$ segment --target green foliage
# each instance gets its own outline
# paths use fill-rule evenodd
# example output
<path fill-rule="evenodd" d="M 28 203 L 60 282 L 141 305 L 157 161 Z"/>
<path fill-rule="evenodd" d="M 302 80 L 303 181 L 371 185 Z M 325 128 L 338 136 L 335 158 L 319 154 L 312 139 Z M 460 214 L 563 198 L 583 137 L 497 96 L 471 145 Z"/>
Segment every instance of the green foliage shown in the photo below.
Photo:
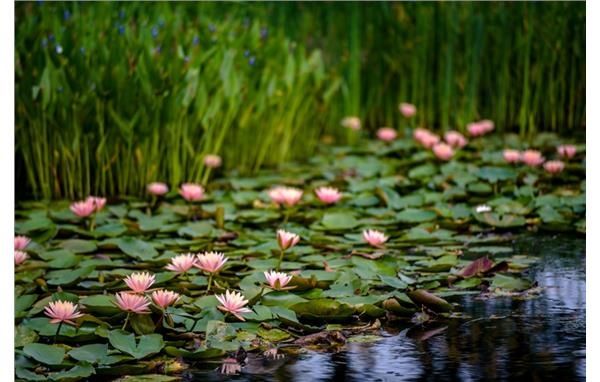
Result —
<path fill-rule="evenodd" d="M 535 282 L 536 272 L 526 272 L 542 255 L 537 244 L 523 250 L 515 241 L 523 231 L 585 231 L 585 147 L 581 146 L 560 175 L 550 175 L 541 168 L 503 162 L 500 151 L 511 137 L 496 134 L 471 140 L 450 162 L 437 161 L 406 137 L 395 142 L 359 141 L 360 146 L 336 147 L 312 158 L 313 163 L 287 163 L 285 172 L 264 172 L 253 178 L 224 177 L 212 182 L 195 218 L 187 214 L 188 203 L 174 192 L 157 202 L 131 197 L 109 203 L 98 215 L 96 231 L 111 232 L 110 227 L 127 227 L 117 237 L 91 234 L 82 219 L 71 221 L 63 202 L 18 202 L 15 225 L 17 232 L 44 232 L 27 245 L 28 258 L 15 268 L 15 331 L 16 377 L 25 380 L 55 380 L 70 381 L 124 376 L 123 380 L 160 380 L 151 373 L 180 376 L 183 367 L 207 366 L 242 349 L 259 355 L 284 343 L 305 346 L 321 341 L 327 347 L 336 344 L 335 329 L 352 333 L 378 333 L 380 325 L 411 325 L 418 322 L 463 320 L 465 300 L 456 296 L 533 298 L 542 291 Z M 164 309 L 152 304 L 147 314 L 128 314 L 116 306 L 115 293 L 128 290 L 123 278 L 134 272 L 151 272 L 156 281 L 145 294 L 147 298 L 158 288 L 180 293 L 178 302 Z M 228 256 L 225 266 L 211 278 L 209 291 L 207 273 L 194 267 L 181 274 L 164 268 L 176 254 L 219 251 Z M 286 251 L 280 268 L 292 276 L 284 291 L 271 289 L 263 272 L 276 268 L 280 251 L 275 234 L 280 227 L 300 235 L 299 243 Z M 305 191 L 299 204 L 290 209 L 270 202 L 264 191 L 274 184 L 293 185 Z M 49 301 L 64 300 L 77 304 L 83 316 L 61 325 L 52 322 L 43 312 Z M 216 295 L 228 290 L 241 291 L 251 312 L 241 313 L 243 320 L 222 310 Z M 329 206 L 317 200 L 313 190 L 326 184 L 338 188 L 345 197 Z M 360 235 L 364 229 L 379 229 L 389 238 L 381 247 L 371 247 Z M 555 156 L 558 136 L 538 147 L 549 160 Z M 485 197 L 467 186 L 475 181 L 491 189 Z M 221 227 L 217 227 L 218 205 L 227 211 Z M 405 176 L 417 166 L 429 168 L 415 177 Z M 355 203 L 358 196 L 371 200 L 363 205 Z M 549 236 L 533 236 L 533 240 L 547 240 Z"/>
<path fill-rule="evenodd" d="M 366 128 L 372 130 L 383 125 L 406 126 L 396 107 L 402 100 L 416 104 L 419 112 L 410 125 L 463 129 L 468 122 L 478 118 L 493 118 L 499 130 L 519 130 L 523 137 L 541 129 L 559 130 L 580 129 L 585 122 L 585 3 L 302 3 L 16 3 L 15 73 L 17 182 L 19 193 L 47 199 L 61 197 L 74 198 L 94 194 L 141 194 L 149 181 L 162 180 L 174 185 L 186 181 L 206 181 L 212 172 L 201 163 L 205 154 L 220 153 L 226 167 L 247 173 L 294 158 L 306 158 L 315 152 L 324 134 L 343 142 L 351 138 L 338 122 L 346 114 L 360 115 Z M 410 174 L 414 178 L 431 169 L 423 168 Z"/>

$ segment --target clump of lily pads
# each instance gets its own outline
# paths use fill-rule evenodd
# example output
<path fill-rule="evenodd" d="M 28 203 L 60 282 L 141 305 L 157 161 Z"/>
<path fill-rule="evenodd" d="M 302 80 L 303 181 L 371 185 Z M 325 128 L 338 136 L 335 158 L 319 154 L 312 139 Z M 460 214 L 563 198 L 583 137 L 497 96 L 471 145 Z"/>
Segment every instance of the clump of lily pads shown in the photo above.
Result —
<path fill-rule="evenodd" d="M 451 130 L 442 136 L 421 128 L 409 133 L 378 131 L 379 139 L 348 147 L 331 147 L 302 164 L 287 164 L 280 171 L 264 172 L 252 178 L 220 177 L 205 185 L 151 183 L 146 198 L 87 198 L 78 202 L 20 202 L 16 218 L 14 252 L 15 274 L 16 376 L 24 380 L 76 380 L 90 377 L 111 378 L 117 375 L 177 374 L 190 365 L 212 359 L 226 359 L 219 369 L 223 373 L 239 373 L 243 368 L 243 354 L 250 352 L 277 359 L 290 348 L 342 346 L 350 333 L 377 333 L 382 325 L 408 325 L 462 318 L 457 296 L 472 295 L 478 298 L 535 298 L 540 288 L 522 272 L 536 260 L 531 254 L 513 254 L 510 242 L 516 235 L 539 230 L 585 232 L 585 146 L 560 144 L 556 135 L 541 135 L 526 145 L 514 137 L 490 137 L 494 124 L 484 120 L 468 126 L 469 138 Z M 360 132 L 361 121 L 352 117 L 342 122 L 353 132 Z M 414 110 L 404 104 L 402 113 L 411 119 Z"/>

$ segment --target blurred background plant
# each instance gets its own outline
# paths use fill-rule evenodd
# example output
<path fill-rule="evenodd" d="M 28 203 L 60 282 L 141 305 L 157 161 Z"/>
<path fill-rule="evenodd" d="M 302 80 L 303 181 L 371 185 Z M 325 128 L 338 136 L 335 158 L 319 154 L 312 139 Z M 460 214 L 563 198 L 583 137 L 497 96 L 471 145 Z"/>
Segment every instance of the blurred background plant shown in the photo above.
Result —
<path fill-rule="evenodd" d="M 18 198 L 76 198 L 91 194 L 109 195 L 142 194 L 148 181 L 160 180 L 176 185 L 184 181 L 206 181 L 208 173 L 201 160 L 210 153 L 222 155 L 225 167 L 246 174 L 293 159 L 310 156 L 324 140 L 344 144 L 349 136 L 339 122 L 345 115 L 358 115 L 369 132 L 385 124 L 399 129 L 408 125 L 398 112 L 398 102 L 409 101 L 419 108 L 414 124 L 442 131 L 451 128 L 464 131 L 466 123 L 479 118 L 493 118 L 499 131 L 519 133 L 524 140 L 541 130 L 582 135 L 585 123 L 585 3 L 554 2 L 550 3 L 394 3 L 190 3 L 18 2 L 16 6 L 15 78 L 16 84 L 16 181 Z"/>

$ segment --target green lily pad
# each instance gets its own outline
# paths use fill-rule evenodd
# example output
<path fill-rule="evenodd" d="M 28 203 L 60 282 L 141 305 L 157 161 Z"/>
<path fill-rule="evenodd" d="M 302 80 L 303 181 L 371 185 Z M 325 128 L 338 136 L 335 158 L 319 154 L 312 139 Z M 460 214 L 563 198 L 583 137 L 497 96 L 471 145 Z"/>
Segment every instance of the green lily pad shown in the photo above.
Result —
<path fill-rule="evenodd" d="M 122 330 L 111 330 L 108 335 L 108 339 L 111 345 L 117 349 L 130 355 L 137 359 L 143 358 L 149 355 L 158 353 L 163 348 L 164 343 L 161 335 L 157 334 L 142 335 L 137 343 L 134 334 L 126 332 Z"/>
<path fill-rule="evenodd" d="M 50 380 L 55 381 L 76 381 L 85 378 L 89 377 L 95 373 L 95 369 L 91 365 L 85 364 L 80 364 L 82 365 L 77 365 L 70 369 L 65 371 L 55 372 L 49 374 Z"/>
<path fill-rule="evenodd" d="M 311 321 L 335 321 L 344 320 L 352 316 L 354 310 L 350 305 L 341 303 L 331 299 L 318 299 L 307 302 L 303 302 L 295 304 L 289 307 L 302 319 L 305 319 Z"/>
<path fill-rule="evenodd" d="M 85 361 L 91 363 L 98 363 L 108 355 L 108 344 L 89 344 L 74 348 L 67 353 L 70 357 L 79 361 Z"/>
<path fill-rule="evenodd" d="M 169 355 L 175 357 L 181 357 L 189 359 L 206 359 L 217 358 L 222 357 L 225 353 L 223 350 L 214 348 L 213 349 L 201 348 L 191 351 L 184 349 L 177 348 L 173 346 L 168 346 L 163 350 Z"/>
<path fill-rule="evenodd" d="M 527 280 L 520 278 L 499 274 L 497 274 L 492 278 L 491 289 L 498 288 L 511 291 L 520 291 L 528 289 L 531 287 L 531 283 Z"/>
<path fill-rule="evenodd" d="M 118 313 L 120 310 L 116 307 L 114 297 L 107 295 L 91 295 L 83 298 L 79 301 L 81 305 L 83 305 L 86 311 L 93 313 L 104 315 L 110 315 Z"/>
<path fill-rule="evenodd" d="M 475 217 L 479 222 L 485 223 L 491 226 L 503 228 L 518 227 L 525 225 L 526 221 L 524 217 L 520 216 L 507 214 L 503 215 L 495 214 L 497 213 L 488 212 L 486 213 L 475 213 Z"/>
<path fill-rule="evenodd" d="M 205 237 L 210 236 L 212 233 L 214 228 L 210 223 L 205 221 L 189 223 L 182 227 L 177 231 L 180 236 L 186 236 L 194 238 Z"/>
<path fill-rule="evenodd" d="M 342 230 L 351 229 L 359 225 L 359 223 L 352 213 L 326 213 L 323 217 L 321 224 L 327 229 L 334 230 Z"/>
<path fill-rule="evenodd" d="M 121 251 L 130 256 L 144 261 L 150 260 L 159 255 L 155 248 L 151 243 L 138 239 L 131 237 L 122 237 L 124 238 L 113 239 Z"/>
<path fill-rule="evenodd" d="M 419 209 L 410 208 L 402 211 L 397 214 L 396 217 L 400 222 L 407 223 L 418 223 L 430 221 L 436 219 L 436 213 L 432 211 Z"/>
<path fill-rule="evenodd" d="M 38 343 L 31 343 L 23 346 L 23 352 L 28 356 L 38 361 L 47 365 L 58 365 L 62 363 L 65 355 L 65 349 L 61 347 L 57 346 Z"/>
<path fill-rule="evenodd" d="M 75 253 L 88 253 L 95 252 L 97 249 L 96 243 L 94 241 L 77 239 L 66 240 L 61 242 L 60 246 L 64 249 L 69 250 Z"/>

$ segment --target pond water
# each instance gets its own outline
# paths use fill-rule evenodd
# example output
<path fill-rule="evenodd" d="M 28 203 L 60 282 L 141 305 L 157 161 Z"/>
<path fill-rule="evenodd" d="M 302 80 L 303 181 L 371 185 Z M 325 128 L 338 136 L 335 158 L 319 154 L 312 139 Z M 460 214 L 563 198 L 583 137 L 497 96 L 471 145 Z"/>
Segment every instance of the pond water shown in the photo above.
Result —
<path fill-rule="evenodd" d="M 541 260 L 528 271 L 528 276 L 544 289 L 538 298 L 520 300 L 509 297 L 499 297 L 483 300 L 473 296 L 460 297 L 461 310 L 468 318 L 448 320 L 424 327 L 410 324 L 381 329 L 381 338 L 370 342 L 348 342 L 339 352 L 304 351 L 297 355 L 288 355 L 283 359 L 270 362 L 252 353 L 238 375 L 222 375 L 214 364 L 201 366 L 203 370 L 183 375 L 186 380 L 285 381 L 428 381 L 453 380 L 469 381 L 486 380 L 526 380 L 531 381 L 554 380 L 566 381 L 585 380 L 585 320 L 586 310 L 585 287 L 585 238 L 562 235 L 538 235 L 518 238 L 512 243 L 515 253 L 536 256 Z"/>

